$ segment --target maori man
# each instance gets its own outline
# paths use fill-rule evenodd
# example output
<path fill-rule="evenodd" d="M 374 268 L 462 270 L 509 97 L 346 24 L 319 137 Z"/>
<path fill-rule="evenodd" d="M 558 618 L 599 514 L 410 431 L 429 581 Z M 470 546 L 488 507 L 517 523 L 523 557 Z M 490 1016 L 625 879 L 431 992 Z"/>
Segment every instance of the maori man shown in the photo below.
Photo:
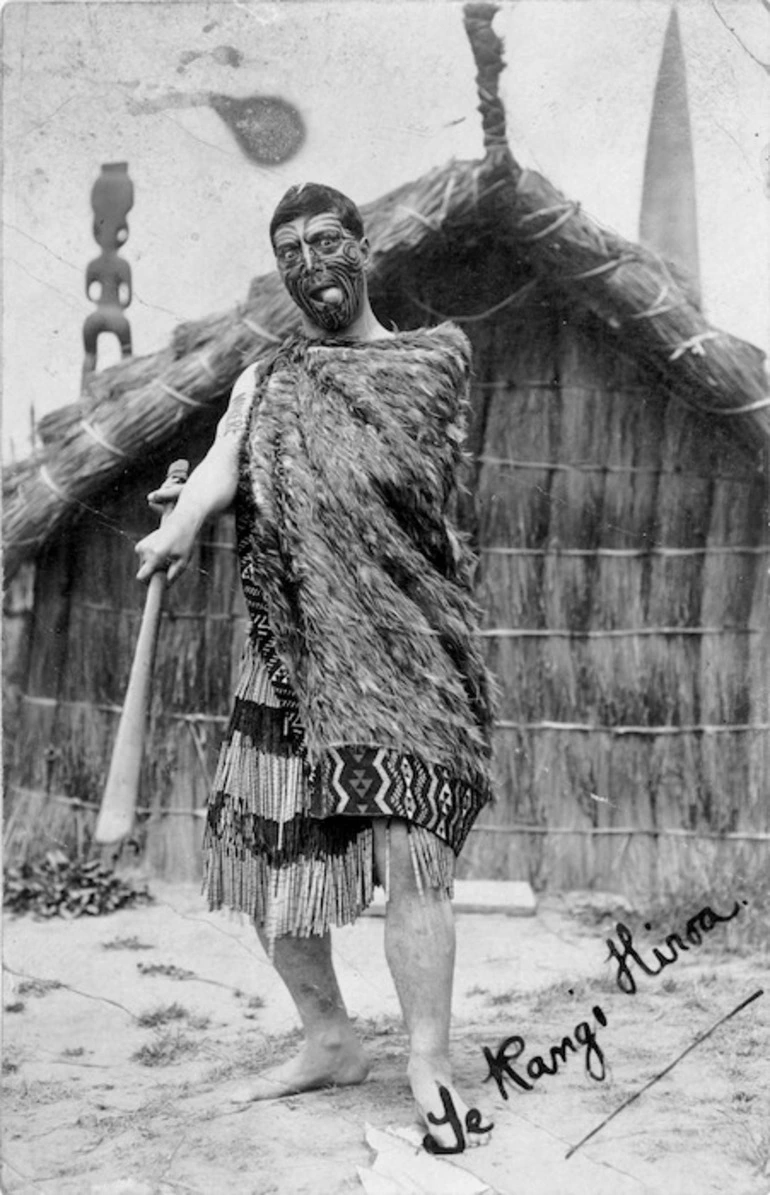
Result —
<path fill-rule="evenodd" d="M 479 650 L 477 609 L 470 596 L 471 556 L 447 515 L 462 454 L 470 362 L 467 338 L 452 324 L 406 332 L 387 330 L 370 307 L 366 275 L 370 251 L 359 210 L 347 197 L 327 186 L 308 184 L 287 191 L 274 213 L 269 232 L 280 276 L 302 315 L 302 328 L 239 376 L 211 449 L 184 486 L 172 515 L 138 545 L 141 581 L 164 568 L 171 582 L 188 564 L 202 523 L 234 503 L 242 583 L 251 625 L 208 813 L 205 841 L 207 895 L 210 906 L 247 912 L 296 1005 L 306 1037 L 299 1055 L 257 1077 L 230 1097 L 245 1102 L 365 1080 L 369 1066 L 343 1002 L 332 964 L 330 926 L 351 923 L 371 901 L 375 883 L 386 893 L 385 949 L 409 1035 L 408 1077 L 432 1152 L 454 1152 L 486 1141 L 491 1128 L 453 1087 L 448 1046 L 455 943 L 451 898 L 454 861 L 480 808 L 490 799 L 489 742 L 492 685 Z"/>

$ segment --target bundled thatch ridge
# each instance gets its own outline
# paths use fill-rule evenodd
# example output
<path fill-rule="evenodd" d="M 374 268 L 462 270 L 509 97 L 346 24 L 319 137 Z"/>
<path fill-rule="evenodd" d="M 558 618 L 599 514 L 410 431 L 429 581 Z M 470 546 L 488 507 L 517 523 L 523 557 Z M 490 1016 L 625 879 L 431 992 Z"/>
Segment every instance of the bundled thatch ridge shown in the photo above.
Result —
<path fill-rule="evenodd" d="M 668 265 L 655 254 L 601 227 L 537 173 L 520 169 L 505 141 L 504 115 L 497 90 L 503 47 L 491 29 L 494 4 L 466 5 L 466 27 L 476 57 L 486 156 L 479 162 L 452 162 L 390 193 L 363 209 L 373 251 L 370 287 L 374 302 L 390 288 L 406 262 L 444 243 L 485 235 L 512 247 L 531 270 L 534 282 L 562 292 L 573 305 L 589 310 L 627 339 L 628 353 L 653 366 L 664 384 L 710 419 L 728 418 L 737 435 L 763 455 L 770 440 L 770 402 L 764 356 L 757 348 L 713 327 Z M 40 421 L 41 450 L 7 471 L 5 478 L 5 574 L 8 581 L 23 562 L 36 554 L 57 528 L 150 450 L 161 448 L 204 409 L 220 407 L 238 372 L 297 326 L 297 314 L 274 272 L 253 281 L 247 300 L 225 314 L 180 326 L 165 350 L 121 364 L 92 377 L 87 396 Z"/>

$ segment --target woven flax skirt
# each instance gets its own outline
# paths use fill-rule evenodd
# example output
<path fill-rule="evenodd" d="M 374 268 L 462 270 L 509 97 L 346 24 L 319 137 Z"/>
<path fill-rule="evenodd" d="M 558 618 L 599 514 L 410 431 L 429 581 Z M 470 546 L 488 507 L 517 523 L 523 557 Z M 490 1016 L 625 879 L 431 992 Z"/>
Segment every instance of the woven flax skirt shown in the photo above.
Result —
<path fill-rule="evenodd" d="M 388 892 L 388 876 L 379 877 L 374 863 L 372 819 L 347 814 L 325 818 L 312 817 L 303 762 L 297 751 L 265 666 L 251 638 L 244 650 L 232 714 L 220 755 L 209 808 L 204 842 L 205 862 L 204 890 L 211 910 L 225 906 L 247 914 L 264 928 L 270 940 L 286 935 L 308 936 L 354 921 L 372 900 L 374 884 L 382 882 Z M 455 851 L 431 831 L 408 822 L 409 844 L 418 889 L 434 888 L 451 898 Z"/>

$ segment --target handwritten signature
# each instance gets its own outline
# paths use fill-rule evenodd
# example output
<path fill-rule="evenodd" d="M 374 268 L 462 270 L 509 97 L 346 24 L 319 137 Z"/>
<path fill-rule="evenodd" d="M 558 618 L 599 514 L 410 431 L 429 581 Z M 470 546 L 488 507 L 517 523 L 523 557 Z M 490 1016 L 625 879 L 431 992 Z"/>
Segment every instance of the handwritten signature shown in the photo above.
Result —
<path fill-rule="evenodd" d="M 631 931 L 621 923 L 616 924 L 616 933 L 622 948 L 621 950 L 611 936 L 607 941 L 610 959 L 614 959 L 619 964 L 616 979 L 619 989 L 629 995 L 635 994 L 637 990 L 636 982 L 629 965 L 630 959 L 648 976 L 657 976 L 668 966 L 676 962 L 679 956 L 677 951 L 687 952 L 691 947 L 702 944 L 702 934 L 712 931 L 716 924 L 731 921 L 740 911 L 742 902 L 736 901 L 732 911 L 725 915 L 717 914 L 707 905 L 687 921 L 684 932 L 688 944 L 674 931 L 665 938 L 665 946 L 670 952 L 667 957 L 658 946 L 652 949 L 653 954 L 660 965 L 656 968 L 646 963 L 634 946 Z M 648 921 L 644 927 L 649 931 L 652 927 Z"/>
<path fill-rule="evenodd" d="M 527 1079 L 513 1067 L 526 1049 L 525 1038 L 514 1034 L 505 1039 L 494 1054 L 488 1046 L 481 1047 L 490 1071 L 484 1081 L 494 1079 L 503 1098 L 509 1099 L 504 1080 L 509 1080 L 523 1091 L 532 1091 L 534 1082 L 546 1075 L 554 1075 L 567 1060 L 568 1053 L 577 1054 L 579 1045 L 585 1047 L 584 1063 L 587 1074 L 596 1081 L 602 1081 L 606 1074 L 604 1055 L 596 1036 L 597 1030 L 607 1026 L 607 1016 L 598 1004 L 592 1008 L 595 1024 L 583 1020 L 575 1026 L 572 1037 L 567 1035 L 549 1049 L 550 1066 L 541 1055 L 535 1055 L 523 1066 Z M 707 905 L 687 921 L 682 935 L 674 931 L 666 936 L 663 948 L 655 947 L 652 952 L 658 965 L 653 966 L 646 962 L 634 945 L 631 931 L 622 922 L 616 925 L 617 943 L 613 936 L 606 940 L 609 951 L 608 959 L 617 962 L 616 982 L 621 991 L 631 996 L 637 992 L 636 980 L 631 970 L 632 962 L 647 976 L 656 976 L 679 959 L 679 953 L 701 944 L 704 934 L 711 932 L 717 924 L 731 921 L 740 911 L 742 902 L 736 902 L 731 912 L 722 916 Z M 644 927 L 649 931 L 652 927 L 648 921 Z"/>
<path fill-rule="evenodd" d="M 446 1087 L 439 1084 L 438 1089 L 443 1106 L 444 1118 L 442 1119 L 428 1111 L 427 1120 L 436 1127 L 447 1125 L 451 1128 L 455 1136 L 455 1146 L 444 1146 L 429 1132 L 423 1139 L 423 1147 L 431 1154 L 444 1155 L 464 1152 L 466 1148 L 466 1140 L 460 1120 L 450 1093 Z M 484 1135 L 492 1131 L 494 1124 L 483 1125 L 480 1110 L 471 1107 L 465 1115 L 465 1131 L 470 1135 Z"/>
<path fill-rule="evenodd" d="M 501 1096 L 507 1100 L 508 1095 L 503 1082 L 506 1076 L 523 1090 L 532 1091 L 533 1083 L 545 1075 L 557 1074 L 559 1062 L 566 1063 L 568 1050 L 575 1054 L 578 1049 L 575 1041 L 586 1048 L 584 1061 L 587 1073 L 596 1081 L 604 1080 L 606 1072 L 603 1052 L 597 1041 L 595 1029 L 586 1021 L 581 1021 L 574 1029 L 574 1041 L 567 1035 L 563 1037 L 561 1043 L 550 1047 L 550 1067 L 540 1055 L 535 1055 L 526 1064 L 525 1069 L 530 1083 L 512 1068 L 511 1063 L 517 1061 L 525 1049 L 525 1041 L 520 1035 L 512 1035 L 504 1040 L 494 1056 L 489 1047 L 483 1047 L 483 1052 L 489 1067 L 489 1072 L 484 1081 L 494 1078 Z M 607 1026 L 607 1018 L 600 1006 L 596 1004 L 592 1010 L 597 1024 L 602 1027 Z"/>

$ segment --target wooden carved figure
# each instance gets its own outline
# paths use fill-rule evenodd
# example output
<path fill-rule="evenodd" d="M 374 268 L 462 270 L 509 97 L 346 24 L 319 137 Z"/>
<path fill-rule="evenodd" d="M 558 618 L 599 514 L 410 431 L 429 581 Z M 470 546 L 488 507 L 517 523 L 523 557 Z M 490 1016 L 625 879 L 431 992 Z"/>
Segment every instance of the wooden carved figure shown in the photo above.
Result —
<path fill-rule="evenodd" d="M 124 313 L 132 298 L 130 266 L 118 253 L 128 236 L 127 215 L 133 205 L 134 193 L 126 162 L 102 164 L 100 175 L 91 191 L 91 202 L 94 213 L 93 235 L 103 252 L 88 264 L 86 275 L 86 294 L 98 307 L 84 321 L 83 332 L 84 352 L 83 383 L 96 366 L 98 336 L 104 332 L 115 333 L 120 344 L 122 357 L 130 356 L 132 351 L 130 324 Z"/>

